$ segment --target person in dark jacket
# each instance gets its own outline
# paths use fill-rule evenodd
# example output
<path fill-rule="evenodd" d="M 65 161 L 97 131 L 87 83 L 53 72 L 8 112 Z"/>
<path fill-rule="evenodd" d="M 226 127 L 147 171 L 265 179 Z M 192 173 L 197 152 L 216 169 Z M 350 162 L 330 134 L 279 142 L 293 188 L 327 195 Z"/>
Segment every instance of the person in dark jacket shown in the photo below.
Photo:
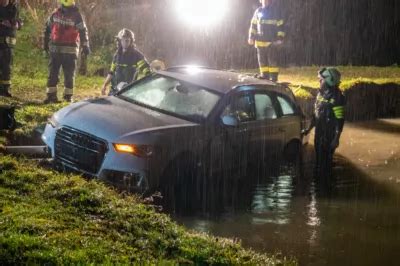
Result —
<path fill-rule="evenodd" d="M 136 49 L 135 45 L 135 41 L 134 34 L 131 30 L 127 29 L 122 29 L 116 37 L 117 41 L 117 50 L 114 56 L 108 76 L 107 76 L 102 88 L 102 95 L 106 95 L 107 86 L 111 83 L 111 89 L 108 95 L 112 95 L 117 92 L 116 89 L 118 84 L 122 82 L 127 83 L 143 78 L 151 73 L 149 65 L 142 53 Z"/>
<path fill-rule="evenodd" d="M 47 21 L 44 36 L 44 50 L 50 55 L 49 68 L 49 74 L 47 84 L 47 96 L 44 103 L 54 103 L 58 102 L 57 95 L 57 86 L 59 79 L 59 73 L 62 66 L 64 75 L 64 92 L 63 99 L 69 102 L 72 102 L 76 64 L 80 47 L 82 47 L 82 53 L 86 55 L 90 53 L 88 34 L 87 28 L 84 20 L 74 0 L 60 0 L 61 6 L 53 12 Z"/>
<path fill-rule="evenodd" d="M 258 61 L 260 74 L 259 75 L 260 78 L 270 80 L 276 82 L 278 81 L 279 70 L 278 63 L 278 51 L 282 46 L 285 35 L 284 26 L 285 22 L 275 4 L 273 4 L 273 0 L 260 0 L 261 5 L 255 12 L 251 21 L 248 40 L 249 45 L 254 45 L 257 50 Z"/>
<path fill-rule="evenodd" d="M 320 81 L 320 88 L 315 102 L 313 118 L 310 127 L 302 133 L 307 134 L 315 125 L 315 134 L 314 145 L 316 156 L 316 161 L 315 174 L 320 177 L 330 177 L 332 173 L 332 167 L 333 155 L 339 144 L 340 137 L 343 129 L 345 116 L 345 106 L 346 102 L 345 97 L 339 88 L 341 76 L 340 72 L 335 68 L 323 68 L 318 73 Z"/>
<path fill-rule="evenodd" d="M 13 49 L 16 44 L 16 30 L 20 29 L 22 24 L 20 19 L 19 21 L 18 11 L 19 7 L 17 1 L 13 0 L 1 0 L 0 3 L 0 96 L 11 97 L 10 91 L 11 81 L 11 72 L 13 57 Z"/>

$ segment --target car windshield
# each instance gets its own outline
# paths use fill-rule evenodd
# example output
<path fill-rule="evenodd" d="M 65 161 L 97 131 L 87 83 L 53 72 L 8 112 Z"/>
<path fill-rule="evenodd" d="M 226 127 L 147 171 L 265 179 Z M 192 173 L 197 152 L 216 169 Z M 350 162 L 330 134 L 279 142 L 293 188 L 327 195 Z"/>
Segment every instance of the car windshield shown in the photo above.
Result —
<path fill-rule="evenodd" d="M 122 92 L 119 96 L 129 101 L 171 114 L 192 121 L 199 122 L 204 120 L 212 110 L 220 98 L 221 97 L 217 94 L 200 87 L 193 85 L 168 77 L 158 75 L 147 79 L 145 79 Z"/>

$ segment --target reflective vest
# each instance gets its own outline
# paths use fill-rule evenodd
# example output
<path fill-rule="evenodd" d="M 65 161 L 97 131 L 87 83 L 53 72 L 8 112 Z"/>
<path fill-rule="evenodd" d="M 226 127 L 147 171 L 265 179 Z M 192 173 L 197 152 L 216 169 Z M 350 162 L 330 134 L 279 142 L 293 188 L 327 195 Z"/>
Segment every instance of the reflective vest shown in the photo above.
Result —
<path fill-rule="evenodd" d="M 63 7 L 58 8 L 49 18 L 46 23 L 45 36 L 45 42 L 49 42 L 49 48 L 50 52 L 57 53 L 78 54 L 79 49 L 79 45 L 88 46 L 88 35 L 87 28 L 81 14 L 76 6 L 67 8 Z"/>
<path fill-rule="evenodd" d="M 259 7 L 255 12 L 251 21 L 249 32 L 249 39 L 254 40 L 256 48 L 264 47 L 268 47 L 273 42 L 285 38 L 284 24 L 284 20 L 278 15 L 276 10 L 271 7 L 264 7 L 266 8 Z"/>

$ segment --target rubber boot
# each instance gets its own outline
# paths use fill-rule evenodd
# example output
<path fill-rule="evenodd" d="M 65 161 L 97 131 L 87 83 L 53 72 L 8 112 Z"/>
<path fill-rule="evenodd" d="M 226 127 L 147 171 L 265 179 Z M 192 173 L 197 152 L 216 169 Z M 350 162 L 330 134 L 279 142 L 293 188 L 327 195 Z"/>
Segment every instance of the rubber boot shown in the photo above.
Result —
<path fill-rule="evenodd" d="M 57 94 L 55 93 L 48 93 L 46 98 L 43 102 L 44 104 L 59 103 L 57 96 Z"/>
<path fill-rule="evenodd" d="M 12 96 L 9 92 L 10 85 L 0 85 L 0 96 L 7 97 L 12 97 Z"/>
<path fill-rule="evenodd" d="M 63 97 L 64 101 L 71 103 L 73 102 L 73 100 L 72 95 L 64 95 Z"/>
<path fill-rule="evenodd" d="M 278 75 L 280 74 L 276 73 L 270 73 L 270 80 L 274 82 L 277 82 L 278 80 Z"/>

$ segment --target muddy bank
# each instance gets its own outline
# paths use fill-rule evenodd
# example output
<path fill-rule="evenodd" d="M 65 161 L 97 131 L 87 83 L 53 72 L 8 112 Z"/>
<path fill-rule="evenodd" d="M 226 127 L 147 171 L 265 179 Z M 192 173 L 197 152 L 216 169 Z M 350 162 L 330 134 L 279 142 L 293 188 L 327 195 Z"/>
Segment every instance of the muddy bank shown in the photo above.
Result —
<path fill-rule="evenodd" d="M 391 118 L 400 117 L 400 84 L 390 83 L 380 85 L 373 83 L 359 83 L 344 91 L 347 99 L 346 112 L 346 121 L 360 121 L 371 120 L 381 118 Z M 307 99 L 299 99 L 298 101 L 304 113 L 308 116 L 312 115 L 317 90 L 313 89 L 308 90 L 314 97 Z"/>

